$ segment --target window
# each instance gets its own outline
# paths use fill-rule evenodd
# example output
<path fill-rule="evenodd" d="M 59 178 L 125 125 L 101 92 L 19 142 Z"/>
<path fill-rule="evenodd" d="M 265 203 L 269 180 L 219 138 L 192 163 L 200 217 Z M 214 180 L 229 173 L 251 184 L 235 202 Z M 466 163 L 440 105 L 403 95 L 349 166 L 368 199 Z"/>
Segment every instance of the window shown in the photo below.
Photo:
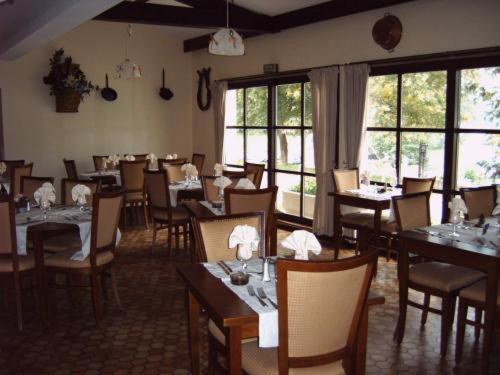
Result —
<path fill-rule="evenodd" d="M 311 97 L 310 84 L 302 77 L 294 82 L 274 82 L 264 85 L 230 89 L 226 96 L 226 127 L 224 145 L 224 156 L 226 164 L 233 167 L 242 167 L 245 162 L 261 163 L 267 166 L 261 186 L 265 187 L 272 183 L 279 186 L 277 201 L 277 208 L 285 218 L 307 222 L 313 218 L 316 187 L 312 128 Z"/>

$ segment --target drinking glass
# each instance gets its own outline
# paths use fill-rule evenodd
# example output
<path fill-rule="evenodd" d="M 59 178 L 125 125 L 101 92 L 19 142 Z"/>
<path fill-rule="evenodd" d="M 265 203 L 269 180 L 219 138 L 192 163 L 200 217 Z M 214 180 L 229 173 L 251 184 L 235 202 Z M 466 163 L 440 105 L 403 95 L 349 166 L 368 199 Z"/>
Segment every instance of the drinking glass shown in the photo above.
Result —
<path fill-rule="evenodd" d="M 40 208 L 43 214 L 43 220 L 46 220 L 47 218 L 47 212 L 50 207 L 50 202 L 48 201 L 42 200 L 40 204 Z"/>
<path fill-rule="evenodd" d="M 395 176 L 391 176 L 389 183 L 391 187 L 391 190 L 395 190 L 394 189 L 397 185 L 397 177 Z"/>
<path fill-rule="evenodd" d="M 251 259 L 252 257 L 252 250 L 250 244 L 238 244 L 237 249 L 236 257 L 242 264 L 242 269 L 245 274 L 247 273 L 247 261 Z"/>
<path fill-rule="evenodd" d="M 450 212 L 449 223 L 451 223 L 453 227 L 453 232 L 449 234 L 449 236 L 454 237 L 459 237 L 459 235 L 456 231 L 457 224 L 459 224 L 461 220 L 460 212 L 452 212 L 451 214 Z"/>

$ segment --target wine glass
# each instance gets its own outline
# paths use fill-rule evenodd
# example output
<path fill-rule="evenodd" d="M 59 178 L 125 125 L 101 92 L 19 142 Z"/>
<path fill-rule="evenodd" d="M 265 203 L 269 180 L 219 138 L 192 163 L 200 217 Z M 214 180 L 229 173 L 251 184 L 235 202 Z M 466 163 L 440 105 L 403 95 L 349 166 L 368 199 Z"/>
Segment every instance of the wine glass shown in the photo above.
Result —
<path fill-rule="evenodd" d="M 454 211 L 450 213 L 449 220 L 447 221 L 452 224 L 453 228 L 453 232 L 449 234 L 449 236 L 454 237 L 459 237 L 459 235 L 456 231 L 457 224 L 459 224 L 461 220 L 460 212 L 458 211 Z"/>
<path fill-rule="evenodd" d="M 242 261 L 242 267 L 243 273 L 247 274 L 247 261 L 251 259 L 252 257 L 252 252 L 251 245 L 249 244 L 238 244 L 237 246 L 237 250 L 236 257 L 241 263 Z"/>
<path fill-rule="evenodd" d="M 40 205 L 40 210 L 42 211 L 43 215 L 43 220 L 46 220 L 47 218 L 47 212 L 50 207 L 50 202 L 47 200 L 41 200 Z"/>
<path fill-rule="evenodd" d="M 85 207 L 86 201 L 84 196 L 78 196 L 77 200 L 76 201 L 77 206 L 79 207 L 80 211 L 84 211 L 85 209 Z"/>
<path fill-rule="evenodd" d="M 394 189 L 397 185 L 397 176 L 393 175 L 390 178 L 389 183 L 391 187 L 391 190 L 395 190 Z"/>

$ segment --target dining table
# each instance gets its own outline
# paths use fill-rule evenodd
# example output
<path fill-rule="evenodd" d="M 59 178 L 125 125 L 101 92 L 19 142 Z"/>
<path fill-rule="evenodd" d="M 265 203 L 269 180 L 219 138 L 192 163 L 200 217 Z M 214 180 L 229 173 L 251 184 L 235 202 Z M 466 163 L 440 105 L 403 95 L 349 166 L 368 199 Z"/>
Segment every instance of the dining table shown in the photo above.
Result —
<path fill-rule="evenodd" d="M 394 335 L 394 339 L 400 344 L 404 337 L 408 297 L 409 267 L 409 253 L 415 254 L 428 259 L 473 269 L 484 272 L 486 279 L 486 300 L 485 319 L 481 363 L 482 373 L 488 374 L 489 361 L 493 347 L 497 295 L 498 291 L 497 282 L 500 269 L 500 227 L 497 217 L 486 218 L 487 229 L 477 227 L 477 221 L 465 222 L 454 229 L 452 224 L 443 224 L 400 232 L 400 244 L 398 268 L 399 280 L 399 296 L 400 312 Z"/>
<path fill-rule="evenodd" d="M 237 375 L 242 373 L 241 358 L 242 349 L 241 340 L 247 338 L 260 337 L 259 321 L 262 325 L 262 316 L 256 311 L 255 304 L 252 309 L 247 298 L 243 299 L 239 293 L 228 286 L 227 277 L 223 274 L 218 275 L 214 270 L 218 267 L 213 263 L 197 263 L 193 264 L 176 264 L 177 273 L 184 283 L 186 288 L 186 305 L 188 317 L 188 333 L 191 368 L 191 372 L 196 375 L 201 373 L 200 362 L 200 313 L 202 308 L 211 320 L 226 334 L 227 356 L 228 373 Z M 356 346 L 356 353 L 353 364 L 356 374 L 364 374 L 365 370 L 368 323 L 368 307 L 385 303 L 383 296 L 370 292 L 366 307 L 363 311 Z M 275 282 L 271 281 L 262 286 L 268 291 L 275 289 Z M 256 286 L 258 285 L 260 278 L 251 282 Z M 275 319 L 277 325 L 277 311 L 274 311 Z M 273 307 L 269 305 L 270 311 L 271 315 Z M 234 268 L 234 263 L 228 262 Z M 248 268 L 255 267 L 250 264 Z M 274 332 L 278 330 L 276 325 Z"/>

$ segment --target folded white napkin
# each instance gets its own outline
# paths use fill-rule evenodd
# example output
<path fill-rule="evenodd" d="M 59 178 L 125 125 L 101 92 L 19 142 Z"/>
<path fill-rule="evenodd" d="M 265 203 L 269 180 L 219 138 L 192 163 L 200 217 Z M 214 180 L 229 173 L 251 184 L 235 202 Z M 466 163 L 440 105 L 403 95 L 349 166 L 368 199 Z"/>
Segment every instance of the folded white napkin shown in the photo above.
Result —
<path fill-rule="evenodd" d="M 51 202 L 49 203 L 54 203 L 56 199 L 55 190 L 54 186 L 49 182 L 45 182 L 43 185 L 34 192 L 34 197 L 35 201 L 39 204 L 43 202 L 46 203 Z"/>
<path fill-rule="evenodd" d="M 249 190 L 256 189 L 256 188 L 253 182 L 247 178 L 241 178 L 235 187 L 237 189 L 247 189 Z"/>
<path fill-rule="evenodd" d="M 3 175 L 6 171 L 7 168 L 5 163 L 4 162 L 0 162 L 0 175 Z"/>
<path fill-rule="evenodd" d="M 135 161 L 135 157 L 132 155 L 126 155 L 125 158 L 126 161 Z"/>
<path fill-rule="evenodd" d="M 219 176 L 221 177 L 218 177 L 214 180 L 213 185 L 220 188 L 220 189 L 224 189 L 228 186 L 232 184 L 232 182 L 228 177 L 224 176 Z"/>
<path fill-rule="evenodd" d="M 214 166 L 214 175 L 217 176 L 222 176 L 224 168 L 224 165 L 217 163 Z"/>
<path fill-rule="evenodd" d="M 243 259 L 251 259 L 253 251 L 257 251 L 260 238 L 256 228 L 248 225 L 237 225 L 233 230 L 229 238 L 229 248 L 234 248 L 239 245 L 240 245 L 239 249 L 240 255 Z"/>
<path fill-rule="evenodd" d="M 116 154 L 112 154 L 114 155 L 111 155 L 107 158 L 107 162 L 113 165 L 114 166 L 118 165 L 120 160 L 120 155 Z"/>
<path fill-rule="evenodd" d="M 296 230 L 282 241 L 281 243 L 284 247 L 295 251 L 295 259 L 302 260 L 308 260 L 308 250 L 310 250 L 317 255 L 321 252 L 321 246 L 319 242 L 315 236 L 310 232 L 303 230 Z"/>
<path fill-rule="evenodd" d="M 370 172 L 367 170 L 366 170 L 362 172 L 360 178 L 361 176 L 361 181 L 363 181 L 365 183 L 369 183 L 370 179 Z"/>
<path fill-rule="evenodd" d="M 154 164 L 157 160 L 157 158 L 155 154 L 153 153 L 149 153 L 146 157 L 146 159 L 150 161 L 150 163 Z"/>
<path fill-rule="evenodd" d="M 183 171 L 186 175 L 187 176 L 191 176 L 195 177 L 198 176 L 198 172 L 197 167 L 190 163 L 186 163 L 181 166 L 181 171 Z"/>
<path fill-rule="evenodd" d="M 496 205 L 492 213 L 493 216 L 500 215 L 500 195 L 498 189 L 497 191 L 497 196 Z"/>
<path fill-rule="evenodd" d="M 450 214 L 455 214 L 460 212 L 465 213 L 469 212 L 468 211 L 466 206 L 465 203 L 461 197 L 455 196 L 448 204 L 448 206 L 450 210 Z"/>
<path fill-rule="evenodd" d="M 167 154 L 165 158 L 165 159 L 169 160 L 174 159 L 173 156 L 174 155 L 168 154 Z"/>
<path fill-rule="evenodd" d="M 81 205 L 85 205 L 86 203 L 86 196 L 90 195 L 92 194 L 90 189 L 87 185 L 78 184 L 73 187 L 71 192 L 73 201 Z"/>

